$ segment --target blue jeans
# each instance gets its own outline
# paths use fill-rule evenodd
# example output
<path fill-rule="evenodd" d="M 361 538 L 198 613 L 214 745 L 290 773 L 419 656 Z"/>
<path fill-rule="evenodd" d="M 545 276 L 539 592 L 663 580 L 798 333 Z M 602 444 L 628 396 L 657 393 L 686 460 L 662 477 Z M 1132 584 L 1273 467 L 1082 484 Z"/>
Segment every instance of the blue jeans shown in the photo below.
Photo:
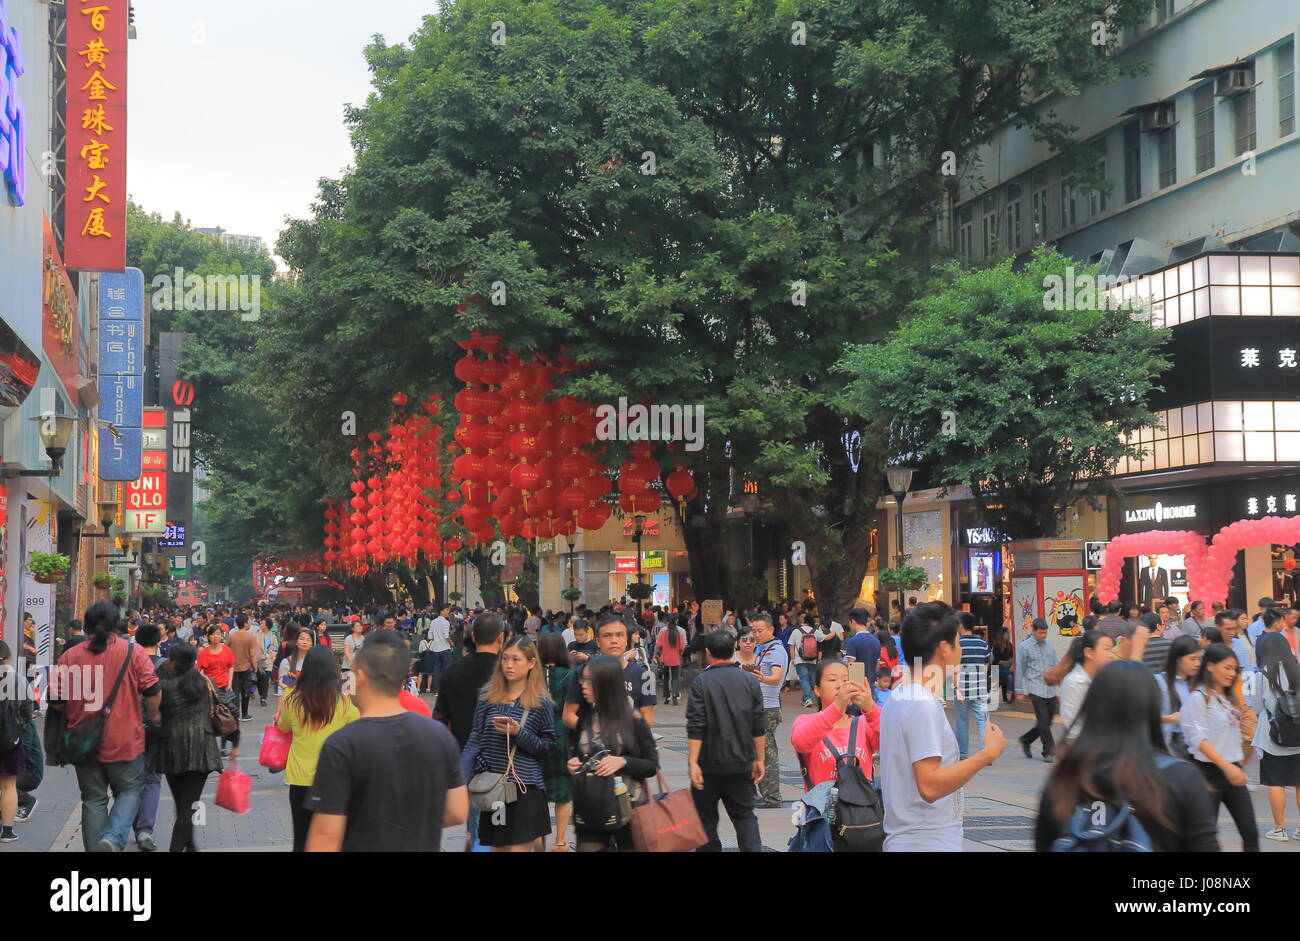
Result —
<path fill-rule="evenodd" d="M 134 819 L 134 829 L 138 838 L 142 834 L 152 834 L 155 827 L 160 796 L 162 777 L 160 773 L 152 771 L 146 771 L 142 785 L 140 805 Z"/>
<path fill-rule="evenodd" d="M 126 845 L 131 836 L 133 822 L 140 804 L 145 775 L 145 760 L 143 754 L 130 761 L 108 762 L 88 761 L 75 767 L 79 785 L 82 803 L 83 847 L 88 852 L 94 852 L 101 839 L 108 839 L 120 850 Z M 111 811 L 109 807 L 110 787 L 113 798 Z"/>
<path fill-rule="evenodd" d="M 815 683 L 816 669 L 816 664 L 799 662 L 795 664 L 797 673 L 802 689 L 804 702 L 813 698 L 813 687 Z"/>
<path fill-rule="evenodd" d="M 955 719 L 955 728 L 961 760 L 969 757 L 969 718 L 973 714 L 976 721 L 978 744 L 977 748 L 983 748 L 985 728 L 987 717 L 987 704 L 981 699 L 956 700 L 953 704 Z"/>

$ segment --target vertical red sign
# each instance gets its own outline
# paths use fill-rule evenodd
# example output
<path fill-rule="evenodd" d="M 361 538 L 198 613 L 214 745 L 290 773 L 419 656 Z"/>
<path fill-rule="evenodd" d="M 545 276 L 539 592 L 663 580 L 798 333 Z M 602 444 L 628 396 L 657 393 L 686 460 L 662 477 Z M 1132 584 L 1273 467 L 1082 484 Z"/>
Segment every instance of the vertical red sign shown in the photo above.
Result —
<path fill-rule="evenodd" d="M 67 189 L 64 220 L 65 262 L 72 269 L 122 272 L 125 268 L 127 96 L 127 56 L 129 0 L 67 0 L 67 94 Z"/>

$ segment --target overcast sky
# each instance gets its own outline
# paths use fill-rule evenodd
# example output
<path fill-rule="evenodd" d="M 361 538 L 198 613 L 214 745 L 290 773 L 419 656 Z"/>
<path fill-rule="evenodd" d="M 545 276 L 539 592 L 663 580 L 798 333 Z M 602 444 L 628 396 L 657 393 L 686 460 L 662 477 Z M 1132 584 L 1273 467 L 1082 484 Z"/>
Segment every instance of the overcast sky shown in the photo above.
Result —
<path fill-rule="evenodd" d="M 362 51 L 374 33 L 382 34 L 388 43 L 405 42 L 437 4 L 429 0 L 134 0 L 138 38 L 130 43 L 129 92 L 128 190 L 137 203 L 168 218 L 177 210 L 196 227 L 220 226 L 233 233 L 260 236 L 272 247 L 286 218 L 307 214 L 320 177 L 336 176 L 353 158 L 343 119 L 344 104 L 363 104 L 371 86 Z"/>

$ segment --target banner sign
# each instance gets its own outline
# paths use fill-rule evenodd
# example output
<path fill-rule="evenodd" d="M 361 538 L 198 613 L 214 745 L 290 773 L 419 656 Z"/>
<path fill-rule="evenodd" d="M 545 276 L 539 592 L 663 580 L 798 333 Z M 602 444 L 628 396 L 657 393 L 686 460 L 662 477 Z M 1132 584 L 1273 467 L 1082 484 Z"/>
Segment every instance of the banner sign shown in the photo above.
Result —
<path fill-rule="evenodd" d="M 71 282 L 59 253 L 48 216 L 43 216 L 42 345 L 67 394 L 72 395 L 76 393 L 81 341 L 78 316 L 78 301 Z"/>
<path fill-rule="evenodd" d="M 187 334 L 167 332 L 159 335 L 159 401 L 166 410 L 168 439 L 168 520 L 180 535 L 174 548 L 181 551 L 170 554 L 180 561 L 173 568 L 183 569 L 188 555 L 188 535 L 192 530 L 194 476 L 193 472 L 194 456 L 191 438 L 196 396 L 195 385 L 180 376 L 180 366 L 183 360 Z"/>
<path fill-rule="evenodd" d="M 121 436 L 116 436 L 104 425 L 99 425 L 100 478 L 105 481 L 131 481 L 138 477 L 141 469 L 144 350 L 146 339 L 144 324 L 144 278 L 141 269 L 130 268 L 123 272 L 102 274 L 99 280 L 99 351 L 100 393 L 99 420 L 111 423 Z"/>
<path fill-rule="evenodd" d="M 122 272 L 126 261 L 127 56 L 129 0 L 68 0 L 67 6 L 66 159 L 67 188 L 65 218 L 65 253 L 67 266 L 74 269 Z"/>
<path fill-rule="evenodd" d="M 163 408 L 151 407 L 142 414 L 142 437 L 147 449 L 141 452 L 141 472 L 126 487 L 124 529 L 130 532 L 159 536 L 165 534 L 168 521 L 167 499 L 168 493 L 167 452 L 160 447 L 156 449 L 150 446 L 161 444 L 165 439 L 165 414 Z"/>
<path fill-rule="evenodd" d="M 12 206 L 25 205 L 26 135 L 27 119 L 20 91 L 19 79 L 25 72 L 20 36 L 16 28 L 9 26 L 3 2 L 0 2 L 0 178 Z"/>

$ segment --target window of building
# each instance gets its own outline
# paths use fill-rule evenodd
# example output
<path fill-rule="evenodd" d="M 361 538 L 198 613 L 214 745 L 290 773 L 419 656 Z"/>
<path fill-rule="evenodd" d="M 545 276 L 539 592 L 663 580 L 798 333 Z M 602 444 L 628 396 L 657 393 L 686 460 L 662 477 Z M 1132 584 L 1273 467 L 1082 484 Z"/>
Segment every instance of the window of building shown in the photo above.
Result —
<path fill-rule="evenodd" d="M 1088 192 L 1087 206 L 1088 218 L 1093 219 L 1105 212 L 1108 207 L 1108 195 L 1103 186 L 1107 181 L 1107 166 L 1105 140 L 1094 143 L 1094 149 L 1098 156 L 1096 163 L 1099 185 Z"/>
<path fill-rule="evenodd" d="M 1175 11 L 1175 0 L 1157 0 L 1156 9 L 1156 20 L 1158 24 L 1172 17 Z"/>
<path fill-rule="evenodd" d="M 1035 242 L 1046 239 L 1048 231 L 1048 191 L 1047 176 L 1045 172 L 1040 171 L 1031 176 L 1031 221 L 1033 229 L 1032 236 Z"/>
<path fill-rule="evenodd" d="M 1277 94 L 1279 117 L 1279 136 L 1285 136 L 1295 132 L 1295 51 L 1294 40 L 1289 40 L 1274 51 L 1275 73 L 1277 77 Z"/>
<path fill-rule="evenodd" d="M 1194 98 L 1194 112 L 1196 159 L 1196 172 L 1200 173 L 1213 167 L 1215 163 L 1215 99 L 1213 82 L 1209 82 L 1197 89 Z"/>
<path fill-rule="evenodd" d="M 1006 233 L 1007 247 L 1012 251 L 1018 251 L 1022 244 L 1022 209 L 1021 186 L 1017 183 L 1012 183 L 1007 186 L 1006 225 Z"/>
<path fill-rule="evenodd" d="M 1061 225 L 1064 230 L 1076 225 L 1080 221 L 1079 213 L 1081 197 L 1076 188 L 1073 179 L 1061 180 L 1060 187 L 1060 197 Z"/>
<path fill-rule="evenodd" d="M 1173 185 L 1176 181 L 1176 145 L 1175 128 L 1170 128 L 1157 134 L 1157 152 L 1158 188 L 1162 189 Z"/>
<path fill-rule="evenodd" d="M 991 193 L 984 196 L 982 204 L 982 223 L 983 243 L 985 256 L 990 256 L 998 252 L 999 232 L 999 219 L 996 193 Z"/>
<path fill-rule="evenodd" d="M 956 251 L 965 258 L 971 258 L 973 254 L 973 206 L 969 204 L 959 208 L 956 213 Z"/>
<path fill-rule="evenodd" d="M 1125 204 L 1133 202 L 1141 197 L 1141 161 L 1140 134 L 1138 122 L 1134 121 L 1126 125 L 1123 130 L 1123 145 Z"/>
<path fill-rule="evenodd" d="M 1255 93 L 1253 89 L 1234 97 L 1233 102 L 1235 149 L 1235 155 L 1240 156 L 1248 151 L 1252 151 L 1256 148 Z"/>

